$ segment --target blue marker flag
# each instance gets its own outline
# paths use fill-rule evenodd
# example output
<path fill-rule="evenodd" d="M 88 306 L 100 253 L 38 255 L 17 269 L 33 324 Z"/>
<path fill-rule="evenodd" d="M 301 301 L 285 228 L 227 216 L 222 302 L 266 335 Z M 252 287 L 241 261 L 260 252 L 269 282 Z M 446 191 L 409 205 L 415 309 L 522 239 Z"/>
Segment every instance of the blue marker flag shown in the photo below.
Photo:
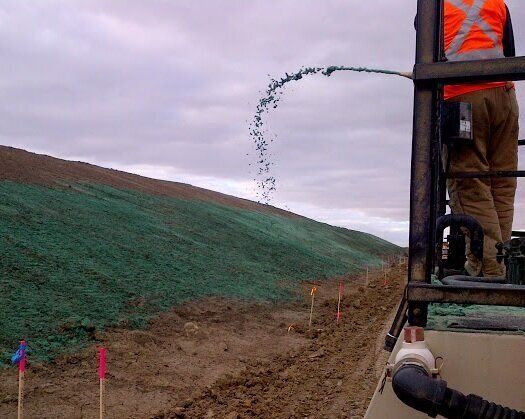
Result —
<path fill-rule="evenodd" d="M 14 366 L 15 365 L 19 364 L 25 357 L 26 353 L 26 349 L 27 345 L 25 340 L 22 340 L 17 350 L 11 357 L 11 362 Z"/>

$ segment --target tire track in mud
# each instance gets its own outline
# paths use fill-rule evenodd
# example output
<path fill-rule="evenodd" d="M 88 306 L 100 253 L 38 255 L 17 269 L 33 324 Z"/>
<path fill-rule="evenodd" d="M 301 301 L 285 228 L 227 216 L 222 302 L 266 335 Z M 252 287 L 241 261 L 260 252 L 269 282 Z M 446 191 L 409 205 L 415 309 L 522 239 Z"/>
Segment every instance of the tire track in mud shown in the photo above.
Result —
<path fill-rule="evenodd" d="M 207 388 L 197 397 L 185 401 L 159 415 L 154 419 L 190 418 L 362 418 L 378 381 L 378 362 L 385 357 L 378 345 L 378 336 L 384 332 L 385 325 L 390 319 L 399 301 L 405 282 L 405 267 L 393 267 L 389 274 L 389 285 L 384 286 L 381 272 L 373 273 L 369 287 L 358 286 L 359 278 L 353 278 L 347 293 L 342 299 L 343 317 L 338 326 L 335 321 L 334 305 L 337 296 L 323 294 L 323 289 L 334 288 L 322 285 L 320 289 L 314 324 L 309 330 L 306 315 L 304 324 L 295 325 L 294 333 L 303 334 L 309 342 L 300 348 L 275 356 L 269 361 L 255 361 L 248 363 L 244 371 L 234 376 L 223 377 Z M 305 300 L 304 308 L 308 310 L 309 304 Z"/>

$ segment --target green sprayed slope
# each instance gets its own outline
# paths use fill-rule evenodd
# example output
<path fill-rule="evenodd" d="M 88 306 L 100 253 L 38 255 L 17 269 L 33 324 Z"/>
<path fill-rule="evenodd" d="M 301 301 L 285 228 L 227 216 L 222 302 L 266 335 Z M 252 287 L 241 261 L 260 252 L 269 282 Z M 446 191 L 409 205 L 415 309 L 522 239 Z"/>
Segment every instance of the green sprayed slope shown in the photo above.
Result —
<path fill-rule="evenodd" d="M 287 285 L 304 279 L 347 274 L 366 264 L 372 266 L 380 263 L 379 255 L 400 252 L 398 247 L 371 235 L 333 227 L 306 219 L 292 219 L 208 203 L 150 195 L 93 184 L 78 184 L 64 190 L 6 182 L 0 182 L 0 261 L 1 265 L 0 324 L 0 351 L 3 362 L 21 337 L 29 340 L 33 357 L 47 361 L 58 353 L 77 348 L 89 342 L 94 331 L 116 325 L 143 326 L 152 315 L 186 301 L 209 295 L 221 295 L 267 301 L 291 298 Z"/>

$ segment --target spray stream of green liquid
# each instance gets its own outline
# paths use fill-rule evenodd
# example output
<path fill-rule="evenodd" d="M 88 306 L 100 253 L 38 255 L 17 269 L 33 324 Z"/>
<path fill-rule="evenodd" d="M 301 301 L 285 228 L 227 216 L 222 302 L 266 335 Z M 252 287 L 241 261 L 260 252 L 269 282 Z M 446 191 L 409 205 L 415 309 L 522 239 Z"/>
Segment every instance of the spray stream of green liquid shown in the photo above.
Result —
<path fill-rule="evenodd" d="M 256 162 L 258 167 L 256 183 L 258 187 L 258 191 L 257 195 L 259 202 L 266 204 L 270 204 L 272 194 L 276 187 L 276 179 L 271 173 L 271 167 L 273 164 L 270 160 L 269 147 L 269 143 L 273 142 L 273 138 L 268 141 L 265 137 L 266 132 L 263 120 L 263 115 L 271 109 L 277 108 L 285 85 L 290 82 L 300 80 L 304 76 L 319 73 L 328 77 L 333 73 L 337 71 L 345 71 L 375 73 L 399 76 L 412 79 L 412 73 L 378 69 L 372 69 L 364 67 L 331 66 L 327 67 L 307 67 L 301 68 L 298 72 L 291 74 L 286 73 L 284 77 L 278 80 L 272 78 L 265 92 L 265 96 L 259 101 L 253 120 L 250 124 L 249 129 L 250 135 L 256 146 Z"/>

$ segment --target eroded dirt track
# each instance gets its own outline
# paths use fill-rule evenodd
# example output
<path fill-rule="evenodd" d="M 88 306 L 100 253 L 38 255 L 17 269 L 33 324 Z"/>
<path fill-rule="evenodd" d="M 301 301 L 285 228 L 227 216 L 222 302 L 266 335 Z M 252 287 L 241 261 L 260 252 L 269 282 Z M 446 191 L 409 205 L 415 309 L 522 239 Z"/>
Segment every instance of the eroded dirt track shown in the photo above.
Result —
<path fill-rule="evenodd" d="M 386 287 L 381 275 L 375 274 L 370 287 L 356 285 L 357 280 L 347 287 L 342 303 L 344 314 L 339 324 L 335 322 L 335 305 L 337 288 L 334 284 L 318 287 L 321 305 L 317 310 L 313 326 L 310 330 L 305 323 L 299 324 L 290 332 L 303 334 L 307 340 L 304 346 L 280 354 L 267 361 L 251 362 L 245 370 L 234 377 L 221 379 L 203 391 L 202 395 L 162 414 L 156 418 L 245 418 L 249 417 L 264 418 L 362 418 L 376 386 L 386 359 L 386 354 L 382 352 L 383 331 L 393 309 L 397 305 L 404 280 L 404 269 L 391 269 Z"/>
<path fill-rule="evenodd" d="M 108 366 L 106 418 L 361 418 L 380 376 L 387 355 L 381 350 L 386 326 L 399 300 L 405 281 L 404 267 L 392 267 L 386 285 L 382 272 L 371 273 L 368 287 L 364 285 L 364 274 L 344 279 L 345 288 L 341 306 L 343 315 L 338 325 L 335 320 L 339 280 L 325 281 L 317 288 L 312 327 L 308 327 L 310 308 L 310 285 L 305 284 L 299 291 L 304 302 L 284 305 L 252 304 L 213 298 L 182 306 L 160 316 L 144 331 L 116 330 L 97 337 L 108 350 Z M 54 363 L 45 365 L 29 365 L 26 381 L 25 418 L 98 418 L 98 377 L 96 373 L 96 348 L 90 348 L 81 353 L 62 357 Z M 0 418 L 16 418 L 17 373 L 13 368 L 0 373 Z"/>

